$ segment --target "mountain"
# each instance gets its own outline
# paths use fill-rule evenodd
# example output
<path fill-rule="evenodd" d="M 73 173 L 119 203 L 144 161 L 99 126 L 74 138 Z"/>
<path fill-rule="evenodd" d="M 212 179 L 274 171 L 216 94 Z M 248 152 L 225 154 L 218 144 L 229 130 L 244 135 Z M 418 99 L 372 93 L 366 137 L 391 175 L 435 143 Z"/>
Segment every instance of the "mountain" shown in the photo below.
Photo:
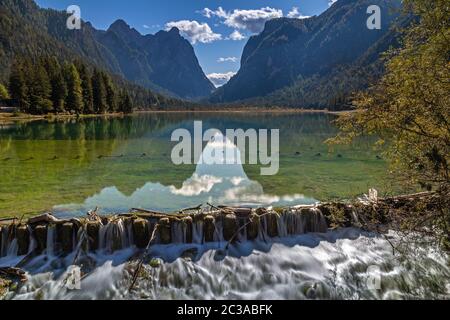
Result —
<path fill-rule="evenodd" d="M 213 84 L 207 79 L 200 66 L 190 43 L 182 37 L 176 28 L 169 31 L 161 31 L 154 35 L 142 35 L 134 29 L 130 28 L 124 21 L 119 20 L 112 24 L 108 30 L 97 30 L 89 23 L 83 22 L 81 30 L 70 30 L 66 28 L 67 13 L 54 10 L 39 8 L 33 0 L 0 0 L 0 80 L 4 80 L 7 76 L 12 61 L 17 54 L 32 57 L 48 54 L 55 55 L 62 59 L 69 59 L 80 58 L 93 65 L 107 70 L 145 87 L 178 97 L 193 99 L 208 96 L 214 88 Z"/>
<path fill-rule="evenodd" d="M 306 19 L 298 19 L 282 18 L 268 21 L 261 33 L 250 38 L 244 49 L 239 72 L 225 85 L 217 90 L 209 100 L 214 103 L 240 101 L 251 103 L 259 103 L 276 104 L 309 108 L 327 108 L 329 104 L 344 101 L 351 92 L 366 87 L 370 80 L 382 72 L 381 54 L 391 46 L 396 44 L 398 33 L 390 28 L 399 16 L 400 0 L 339 0 L 322 14 Z M 380 30 L 368 30 L 367 25 L 367 8 L 371 5 L 378 5 L 381 9 L 382 25 Z"/>
<path fill-rule="evenodd" d="M 210 95 L 214 88 L 213 85 L 202 71 L 192 46 L 188 41 L 181 36 L 178 28 L 173 28 L 169 31 L 161 31 L 153 35 L 142 35 L 136 30 L 132 28 L 122 20 L 118 20 L 105 32 L 97 31 L 96 36 L 97 40 L 115 56 L 122 72 L 126 78 L 142 85 L 150 87 L 155 84 L 172 92 L 181 97 L 193 99 Z"/>

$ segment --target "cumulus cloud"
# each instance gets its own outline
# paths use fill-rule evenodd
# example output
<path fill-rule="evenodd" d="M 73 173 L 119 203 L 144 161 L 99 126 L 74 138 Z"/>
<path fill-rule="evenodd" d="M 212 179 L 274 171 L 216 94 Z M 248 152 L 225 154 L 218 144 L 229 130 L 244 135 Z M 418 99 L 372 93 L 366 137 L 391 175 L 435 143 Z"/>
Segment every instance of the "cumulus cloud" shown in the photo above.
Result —
<path fill-rule="evenodd" d="M 237 29 L 247 30 L 253 33 L 258 33 L 262 31 L 264 27 L 265 22 L 272 19 L 283 17 L 283 13 L 282 10 L 269 7 L 266 7 L 259 9 L 242 10 L 238 9 L 228 12 L 221 7 L 216 10 L 212 10 L 206 7 L 203 11 L 203 15 L 208 18 L 215 16 L 224 20 L 223 23 L 228 26 Z"/>
<path fill-rule="evenodd" d="M 237 73 L 235 72 L 229 72 L 225 73 L 212 73 L 207 75 L 207 76 L 212 83 L 217 87 L 223 86 L 225 84 Z"/>
<path fill-rule="evenodd" d="M 222 39 L 222 34 L 214 33 L 210 27 L 207 23 L 200 23 L 194 20 L 193 21 L 187 20 L 181 20 L 179 21 L 175 21 L 169 22 L 165 25 L 165 29 L 169 30 L 174 27 L 178 28 L 184 37 L 185 36 L 192 44 L 196 44 L 197 42 L 206 43 L 210 43 Z"/>
<path fill-rule="evenodd" d="M 181 189 L 177 189 L 176 187 L 172 186 L 170 188 L 170 192 L 175 195 L 190 196 L 197 196 L 201 194 L 210 192 L 215 185 L 223 182 L 222 178 L 207 175 L 199 176 L 198 174 L 194 173 L 192 177 L 188 180 L 184 181 Z"/>
<path fill-rule="evenodd" d="M 293 7 L 289 13 L 287 15 L 288 18 L 292 18 L 303 19 L 309 18 L 311 16 L 306 16 L 300 13 L 299 8 L 297 7 Z"/>
<path fill-rule="evenodd" d="M 241 33 L 237 30 L 236 30 L 230 34 L 226 39 L 228 40 L 239 41 L 246 39 L 246 36 Z"/>
<path fill-rule="evenodd" d="M 220 63 L 227 62 L 232 62 L 234 63 L 238 61 L 238 58 L 236 57 L 221 57 L 216 61 Z"/>

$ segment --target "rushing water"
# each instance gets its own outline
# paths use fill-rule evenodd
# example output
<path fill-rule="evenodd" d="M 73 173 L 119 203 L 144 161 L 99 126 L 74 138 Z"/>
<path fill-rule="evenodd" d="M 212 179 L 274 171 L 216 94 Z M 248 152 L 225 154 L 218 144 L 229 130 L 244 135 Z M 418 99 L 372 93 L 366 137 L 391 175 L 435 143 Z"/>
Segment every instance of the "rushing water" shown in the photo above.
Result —
<path fill-rule="evenodd" d="M 53 210 L 61 215 L 84 214 L 87 208 L 92 209 L 97 205 L 106 212 L 126 210 L 133 207 L 171 211 L 207 201 L 218 203 L 222 202 L 273 205 L 297 204 L 340 197 L 354 196 L 365 192 L 372 187 L 388 192 L 393 190 L 385 178 L 386 166 L 379 153 L 372 150 L 370 139 L 362 139 L 351 146 L 330 148 L 323 142 L 337 133 L 332 122 L 335 116 L 323 114 L 207 114 L 179 113 L 173 114 L 142 114 L 123 118 L 71 120 L 67 121 L 22 123 L 0 127 L 0 216 L 18 216 Z M 224 131 L 228 129 L 280 129 L 280 172 L 274 176 L 260 176 L 260 166 L 244 165 L 230 172 L 223 168 L 215 169 L 190 165 L 175 166 L 171 161 L 171 150 L 176 143 L 170 142 L 171 133 L 177 128 L 192 130 L 194 119 L 203 121 L 204 130 L 214 128 Z"/>
<path fill-rule="evenodd" d="M 135 288 L 129 292 L 135 263 L 125 262 L 137 254 L 134 248 L 129 248 L 111 255 L 102 250 L 84 259 L 83 263 L 90 266 L 91 273 L 82 278 L 79 291 L 66 285 L 72 270 L 69 266 L 74 258 L 73 254 L 63 258 L 57 258 L 49 254 L 36 258 L 28 264 L 30 280 L 16 292 L 7 294 L 7 299 L 387 299 L 450 298 L 450 273 L 447 256 L 429 247 L 412 250 L 405 256 L 393 255 L 392 248 L 384 238 L 352 229 L 345 229 L 324 234 L 311 234 L 275 239 L 271 242 L 257 241 L 232 245 L 224 256 L 225 242 L 202 245 L 197 244 L 185 245 L 153 246 L 150 251 L 150 258 L 161 259 L 160 263 L 145 264 Z M 14 262 L 12 257 L 0 259 L 0 265 Z M 397 236 L 391 233 L 391 241 L 396 242 Z"/>

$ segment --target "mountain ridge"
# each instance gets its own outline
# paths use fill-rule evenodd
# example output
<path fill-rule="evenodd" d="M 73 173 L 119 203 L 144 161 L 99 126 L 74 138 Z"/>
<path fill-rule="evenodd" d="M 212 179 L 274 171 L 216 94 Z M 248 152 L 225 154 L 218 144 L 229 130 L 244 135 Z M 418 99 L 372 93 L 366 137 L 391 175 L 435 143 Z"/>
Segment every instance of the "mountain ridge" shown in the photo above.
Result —
<path fill-rule="evenodd" d="M 229 103 L 244 102 L 249 103 L 253 100 L 270 104 L 277 102 L 283 105 L 310 108 L 325 108 L 327 104 L 350 95 L 352 89 L 364 89 L 369 84 L 360 76 L 362 84 L 352 85 L 353 75 L 348 73 L 346 78 L 339 69 L 351 68 L 354 72 L 369 71 L 367 78 L 379 73 L 382 66 L 380 62 L 382 52 L 386 51 L 391 45 L 395 45 L 397 34 L 392 34 L 390 28 L 399 16 L 398 11 L 401 5 L 400 0 L 339 0 L 321 15 L 303 19 L 279 18 L 266 22 L 264 30 L 260 34 L 250 37 L 244 49 L 239 72 L 226 84 L 213 93 L 209 100 L 213 103 Z M 306 91 L 321 84 L 328 85 L 327 77 L 332 77 L 340 72 L 341 83 L 335 83 L 331 89 L 335 93 L 326 95 L 326 99 L 318 99 Z M 367 7 L 375 4 L 380 6 L 382 17 L 382 30 L 370 30 L 365 26 L 368 18 Z M 288 89 L 293 86 L 297 86 L 296 90 L 292 89 L 288 94 L 296 94 L 295 100 L 280 96 L 281 91 Z M 302 81 L 310 82 L 306 87 L 298 84 Z M 274 95 L 278 95 L 279 99 L 272 99 Z M 325 89 L 317 87 L 318 92 Z M 385 43 L 378 43 L 384 39 Z"/>
<path fill-rule="evenodd" d="M 42 54 L 56 54 L 65 58 L 82 58 L 96 66 L 107 70 L 137 84 L 164 94 L 192 100 L 207 96 L 213 91 L 214 87 L 202 70 L 191 44 L 181 36 L 178 30 L 161 31 L 153 35 L 141 35 L 136 29 L 132 28 L 122 19 L 117 20 L 106 30 L 99 30 L 94 28 L 91 23 L 83 21 L 81 30 L 70 30 L 66 28 L 67 13 L 51 9 L 42 9 L 33 0 L 0 0 L 1 29 L 0 34 L 0 66 L 3 72 L 0 71 L 0 79 L 5 79 L 15 55 L 35 56 Z"/>

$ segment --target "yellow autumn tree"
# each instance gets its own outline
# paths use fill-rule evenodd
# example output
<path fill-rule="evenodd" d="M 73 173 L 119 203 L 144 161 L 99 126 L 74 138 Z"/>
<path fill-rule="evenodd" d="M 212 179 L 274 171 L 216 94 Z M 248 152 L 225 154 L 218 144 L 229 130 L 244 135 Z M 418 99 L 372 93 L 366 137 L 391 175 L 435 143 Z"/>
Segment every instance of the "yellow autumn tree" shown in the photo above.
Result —
<path fill-rule="evenodd" d="M 450 53 L 450 0 L 404 0 L 404 12 L 412 17 L 412 23 L 406 28 L 400 49 L 389 51 L 385 74 L 382 79 L 366 92 L 358 94 L 354 102 L 355 112 L 342 115 L 337 122 L 342 132 L 332 141 L 337 143 L 348 142 L 361 135 L 377 135 L 380 143 L 386 142 L 387 154 L 393 169 L 413 183 L 429 191 L 434 191 L 440 197 L 441 203 L 431 216 L 411 216 L 404 226 L 412 230 L 422 225 L 435 228 L 433 234 L 448 244 L 450 220 L 449 210 L 450 186 L 449 172 L 450 148 Z"/>

